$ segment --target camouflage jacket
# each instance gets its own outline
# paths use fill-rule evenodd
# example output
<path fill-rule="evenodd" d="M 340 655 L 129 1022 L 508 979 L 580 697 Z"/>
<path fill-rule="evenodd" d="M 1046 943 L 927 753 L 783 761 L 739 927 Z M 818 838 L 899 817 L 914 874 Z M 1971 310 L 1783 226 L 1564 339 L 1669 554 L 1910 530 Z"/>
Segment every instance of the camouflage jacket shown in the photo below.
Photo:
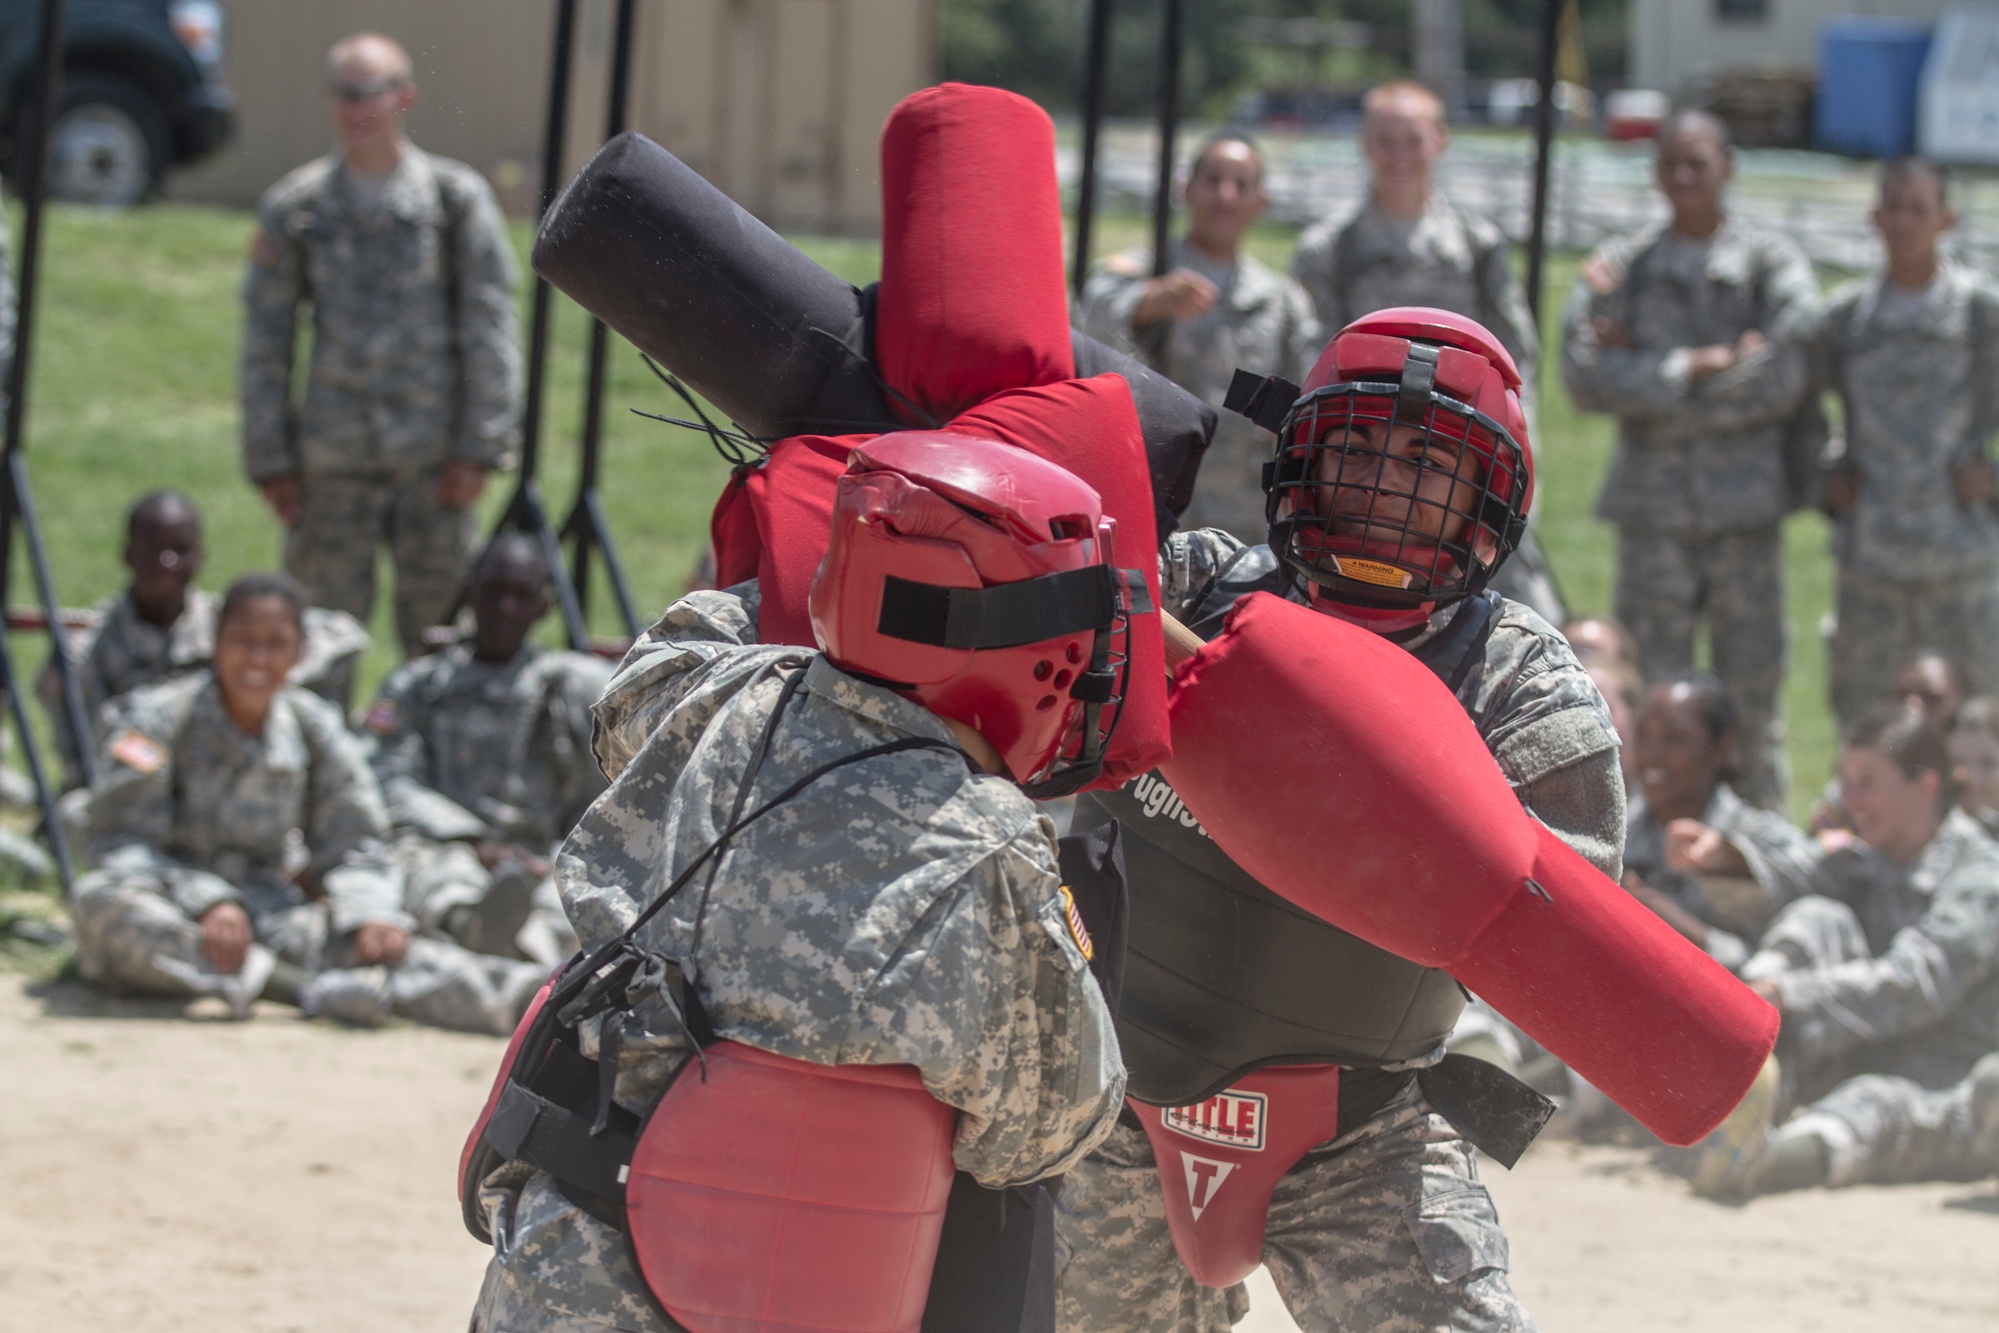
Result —
<path fill-rule="evenodd" d="M 1597 506 L 1598 518 L 1638 529 L 1691 533 L 1729 531 L 1775 522 L 1792 506 L 1785 465 L 1786 430 L 1803 398 L 1809 369 L 1800 341 L 1817 318 L 1817 286 L 1810 263 L 1794 242 L 1772 231 L 1730 221 L 1705 244 L 1689 241 L 1662 227 L 1602 245 L 1583 265 L 1563 317 L 1563 373 L 1577 407 L 1618 417 L 1618 445 Z M 1754 327 L 1770 341 L 1733 369 L 1698 382 L 1689 377 L 1691 349 L 1736 341 Z M 1622 333 L 1622 340 L 1605 340 L 1591 322 L 1601 316 Z"/>
<path fill-rule="evenodd" d="M 137 688 L 206 667 L 212 659 L 219 595 L 190 587 L 182 615 L 165 630 L 142 617 L 127 592 L 97 605 L 95 622 L 82 629 L 65 629 L 62 647 L 77 671 L 86 711 L 103 737 L 103 705 Z M 369 632 L 351 614 L 319 608 L 305 610 L 303 654 L 290 674 L 290 683 L 314 690 L 331 679 L 369 647 Z M 45 664 L 36 681 L 37 694 L 55 721 L 56 744 L 72 771 L 77 761 L 61 699 L 60 684 L 53 666 Z"/>
<path fill-rule="evenodd" d="M 1859 475 L 1858 503 L 1838 523 L 1835 547 L 1842 561 L 1869 577 L 1916 582 L 1992 571 L 1999 553 L 1999 521 L 1991 506 L 1963 507 L 1952 494 L 1951 471 L 1957 463 L 1985 455 L 1999 427 L 1999 294 L 1979 274 L 1948 263 L 1922 293 L 1896 293 L 1879 277 L 1857 279 L 1834 292 L 1812 344 L 1815 387 L 1837 392 L 1845 413 L 1843 463 Z"/>
<path fill-rule="evenodd" d="M 591 752 L 591 706 L 612 674 L 611 665 L 584 654 L 527 647 L 511 661 L 497 665 L 477 661 L 466 643 L 399 666 L 385 681 L 361 723 L 374 772 L 381 783 L 392 824 L 437 841 L 491 839 L 514 842 L 544 853 L 562 838 L 606 784 Z"/>
<path fill-rule="evenodd" d="M 372 921 L 410 927 L 399 907 L 401 886 L 390 869 L 382 842 L 388 827 L 380 792 L 353 735 L 334 706 L 303 690 L 288 688 L 277 695 L 260 736 L 246 736 L 228 719 L 212 675 L 204 671 L 137 690 L 111 704 L 97 782 L 90 792 L 84 819 L 87 856 L 94 867 L 159 876 L 175 903 L 192 917 L 225 899 L 238 900 L 257 916 L 304 900 L 294 881 L 304 871 L 316 878 L 328 897 L 336 934 Z"/>
<path fill-rule="evenodd" d="M 1130 352 L 1219 409 L 1237 368 L 1301 381 L 1323 348 L 1323 337 L 1306 293 L 1296 283 L 1245 254 L 1232 266 L 1219 263 L 1182 242 L 1175 243 L 1169 268 L 1187 267 L 1212 280 L 1221 291 L 1215 306 L 1200 317 L 1133 330 L 1132 319 L 1153 272 L 1150 249 L 1125 251 L 1101 262 L 1088 278 L 1074 314 L 1079 328 L 1108 344 Z M 1240 416 L 1224 411 L 1199 473 L 1195 497 L 1186 517 L 1187 526 L 1222 526 L 1248 539 L 1260 540 L 1266 526 L 1260 469 L 1273 453 L 1271 436 Z"/>
<path fill-rule="evenodd" d="M 253 482 L 295 472 L 360 474 L 423 469 L 455 456 L 503 467 L 517 441 L 521 376 L 514 304 L 516 265 L 498 205 L 484 179 L 468 166 L 410 149 L 392 173 L 379 201 L 361 203 L 339 158 L 328 156 L 291 172 L 264 196 L 243 289 L 246 318 L 240 377 L 244 463 Z M 292 376 L 299 311 L 311 307 L 312 350 L 302 402 L 294 409 Z"/>
<path fill-rule="evenodd" d="M 1823 857 L 1813 869 L 1811 892 L 1845 903 L 1857 913 L 1874 957 L 1780 974 L 1777 980 L 1786 1033 L 1815 1054 L 1827 1057 L 1879 1042 L 1935 1047 L 1940 1067 L 1961 1069 L 1999 1046 L 1999 849 L 1969 816 L 1954 809 L 1912 865 L 1900 866 L 1861 842 Z"/>
<path fill-rule="evenodd" d="M 1312 297 L 1320 321 L 1329 337 L 1359 317 L 1389 307 L 1416 305 L 1445 309 L 1472 318 L 1490 330 L 1513 357 L 1531 394 L 1539 352 L 1539 341 L 1522 287 L 1511 271 L 1505 235 L 1495 222 L 1463 211 L 1436 191 L 1427 209 L 1413 225 L 1400 224 L 1369 201 L 1348 217 L 1314 224 L 1300 236 L 1291 273 Z"/>
<path fill-rule="evenodd" d="M 1623 865 L 1650 886 L 1662 892 L 1711 927 L 1708 952 L 1731 969 L 1739 968 L 1749 955 L 1749 942 L 1757 938 L 1778 909 L 1804 893 L 1819 851 L 1813 840 L 1782 816 L 1747 804 L 1726 783 L 1718 784 L 1699 821 L 1723 835 L 1749 865 L 1748 877 L 1703 875 L 1666 866 L 1666 831 L 1645 802 L 1642 792 L 1632 793 L 1627 812 Z"/>
<path fill-rule="evenodd" d="M 641 933 L 644 943 L 684 962 L 719 1035 L 813 1063 L 913 1064 L 933 1096 L 959 1110 L 955 1163 L 987 1185 L 1024 1182 L 1067 1169 L 1115 1123 L 1124 1077 L 1109 1013 L 1062 914 L 1052 826 L 1008 779 L 970 771 L 962 754 L 916 748 L 835 771 L 735 837 L 711 885 L 675 900 Z M 751 801 L 768 798 L 831 759 L 911 735 L 956 744 L 937 716 L 885 689 L 857 681 L 807 649 L 754 645 L 755 609 L 737 594 L 699 591 L 679 601 L 633 648 L 596 708 L 596 755 L 612 785 L 581 819 L 556 858 L 564 906 L 585 949 L 614 935 L 721 830 L 786 676 L 805 673 L 751 787 Z M 617 1097 L 642 1108 L 684 1056 L 674 1023 L 642 1009 L 627 1037 Z"/>
<path fill-rule="evenodd" d="M 1457 689 L 1458 698 L 1524 806 L 1581 855 L 1613 879 L 1620 874 L 1625 815 L 1623 784 L 1618 762 L 1618 740 L 1602 697 L 1559 633 L 1525 606 L 1506 601 L 1487 638 L 1482 660 L 1472 665 Z M 1173 534 L 1161 549 L 1162 609 L 1180 617 L 1200 603 L 1212 582 L 1244 545 L 1221 531 L 1199 530 Z M 1403 646 L 1413 650 L 1448 626 L 1468 603 L 1457 602 L 1434 613 L 1429 626 Z"/>

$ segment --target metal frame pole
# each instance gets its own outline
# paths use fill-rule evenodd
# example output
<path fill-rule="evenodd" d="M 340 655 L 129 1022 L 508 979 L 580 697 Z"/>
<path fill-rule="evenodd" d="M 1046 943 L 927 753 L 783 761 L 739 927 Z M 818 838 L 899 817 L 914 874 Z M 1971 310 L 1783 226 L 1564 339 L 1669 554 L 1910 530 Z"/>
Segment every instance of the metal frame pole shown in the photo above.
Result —
<path fill-rule="evenodd" d="M 575 505 L 561 527 L 561 537 L 572 542 L 571 578 L 579 608 L 587 618 L 589 599 L 589 565 L 593 548 L 602 556 L 615 600 L 628 634 L 636 638 L 640 628 L 631 592 L 606 519 L 598 486 L 606 380 L 609 330 L 600 320 L 591 319 L 579 481 Z M 638 0 L 618 0 L 605 131 L 606 142 L 626 130 Z"/>
<path fill-rule="evenodd" d="M 1540 95 L 1536 108 L 1534 186 L 1526 262 L 1526 296 L 1538 330 L 1542 311 L 1547 222 L 1555 121 L 1555 74 L 1559 41 L 1559 27 L 1564 0 L 1544 0 L 1537 80 Z"/>
<path fill-rule="evenodd" d="M 1172 214 L 1172 188 L 1175 163 L 1175 137 L 1177 132 L 1180 66 L 1182 62 L 1182 32 L 1185 0 L 1163 0 L 1163 29 L 1158 91 L 1159 145 L 1159 165 L 1153 224 L 1154 276 L 1167 272 Z"/>
<path fill-rule="evenodd" d="M 0 605 L 11 582 L 11 557 L 15 520 L 19 525 L 48 626 L 51 654 L 62 693 L 64 713 L 75 740 L 80 772 L 88 783 L 97 776 L 92 732 L 76 672 L 62 641 L 60 607 L 25 460 L 26 405 L 37 302 L 42 227 L 48 178 L 48 148 L 60 95 L 67 0 L 43 0 L 34 84 L 27 105 L 33 108 L 32 133 L 18 146 L 25 213 L 18 281 L 15 343 L 6 381 L 4 505 L 0 505 Z M 25 711 L 8 635 L 0 628 L 0 685 L 9 695 L 10 709 L 37 793 L 46 831 L 66 893 L 73 884 L 73 872 L 52 789 Z"/>
<path fill-rule="evenodd" d="M 1080 109 L 1083 131 L 1071 289 L 1080 296 L 1090 264 L 1096 195 L 1096 170 L 1104 108 L 1104 90 L 1113 0 L 1091 0 Z"/>
<path fill-rule="evenodd" d="M 538 471 L 552 291 L 545 279 L 535 276 L 529 334 L 519 483 L 500 522 L 500 529 L 512 527 L 534 535 L 541 544 L 571 648 L 588 649 L 587 625 L 563 560 L 560 541 L 549 522 L 537 475 Z M 557 0 L 556 6 L 538 218 L 544 217 L 559 189 L 566 124 L 577 0 Z"/>

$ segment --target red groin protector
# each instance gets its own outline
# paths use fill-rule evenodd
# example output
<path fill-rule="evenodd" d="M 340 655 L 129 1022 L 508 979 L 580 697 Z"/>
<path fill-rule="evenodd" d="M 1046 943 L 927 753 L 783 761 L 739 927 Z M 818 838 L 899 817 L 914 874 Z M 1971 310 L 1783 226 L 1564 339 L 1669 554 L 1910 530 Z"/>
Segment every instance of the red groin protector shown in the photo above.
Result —
<path fill-rule="evenodd" d="M 1180 669 L 1170 705 L 1174 754 L 1162 770 L 1205 830 L 1248 873 L 1301 908 L 1392 953 L 1447 970 L 1670 1144 L 1689 1144 L 1707 1133 L 1738 1103 L 1776 1040 L 1778 1013 L 1526 814 L 1457 699 L 1412 656 L 1374 634 L 1266 593 L 1239 602 L 1225 631 Z"/>
<path fill-rule="evenodd" d="M 951 1154 L 957 1111 L 930 1097 L 912 1066 L 816 1065 L 725 1040 L 706 1049 L 706 1080 L 697 1066 L 684 1069 L 663 1095 L 640 1138 L 626 1181 L 626 1223 L 639 1269 L 662 1308 L 691 1333 L 915 1333 L 921 1322 L 954 1173 Z"/>
<path fill-rule="evenodd" d="M 1025 97 L 995 88 L 948 83 L 909 95 L 889 114 L 881 140 L 883 211 L 882 273 L 875 314 L 876 364 L 891 387 L 930 418 L 926 422 L 890 395 L 891 408 L 910 425 L 938 424 L 1001 390 L 1051 383 L 1074 376 L 1053 124 L 1046 113 Z"/>
<path fill-rule="evenodd" d="M 1176 1251 L 1189 1272 L 1203 1285 L 1223 1289 L 1245 1279 L 1261 1262 L 1268 1204 L 1275 1186 L 1308 1150 L 1337 1136 L 1338 1067 L 1320 1066 L 1270 1066 L 1254 1071 L 1223 1092 L 1194 1105 L 1166 1109 L 1128 1100 L 1127 1107 L 1138 1116 L 1153 1147 L 1168 1223 Z"/>
<path fill-rule="evenodd" d="M 507 1084 L 520 1058 L 523 1047 L 552 990 L 566 970 L 567 963 L 556 971 L 534 996 L 512 1035 L 484 1104 L 461 1151 L 458 1176 L 458 1196 L 469 1227 L 475 1236 L 486 1240 L 484 1218 L 477 1212 L 476 1198 L 479 1183 L 489 1171 L 502 1161 L 496 1154 L 487 1153 L 488 1163 L 478 1161 L 485 1134 Z"/>

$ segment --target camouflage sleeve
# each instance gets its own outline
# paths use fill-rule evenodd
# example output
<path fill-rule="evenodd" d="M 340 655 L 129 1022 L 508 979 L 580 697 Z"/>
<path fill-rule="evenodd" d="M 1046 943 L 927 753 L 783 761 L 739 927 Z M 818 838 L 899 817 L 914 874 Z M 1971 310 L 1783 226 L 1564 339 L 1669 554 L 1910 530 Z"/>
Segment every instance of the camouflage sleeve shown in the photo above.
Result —
<path fill-rule="evenodd" d="M 1971 297 L 1974 344 L 1972 351 L 1974 360 L 1973 383 L 1983 388 L 1974 391 L 1974 410 L 1970 436 L 1963 448 L 1964 457 L 1990 456 L 1992 443 L 1999 434 L 1999 289 L 1981 275 L 1975 281 Z"/>
<path fill-rule="evenodd" d="M 1875 957 L 1816 968 L 1786 971 L 1776 978 L 1785 1029 L 1807 1049 L 1826 1056 L 1920 1032 L 1945 1020 L 1992 971 L 1999 948 L 1999 867 L 1987 856 L 1945 878 L 1921 920 L 1897 933 L 1887 948 Z"/>
<path fill-rule="evenodd" d="M 413 830 L 436 842 L 479 839 L 487 834 L 486 820 L 430 787 L 431 759 L 425 733 L 425 711 L 417 694 L 425 673 L 422 662 L 405 664 L 389 675 L 363 717 L 361 734 L 371 770 L 379 786 L 391 828 Z"/>
<path fill-rule="evenodd" d="M 1634 421 L 1664 419 L 1683 410 L 1688 386 L 1683 357 L 1673 351 L 1612 346 L 1600 337 L 1593 321 L 1600 316 L 1618 323 L 1623 315 L 1616 290 L 1598 290 L 1621 279 L 1623 260 L 1618 253 L 1605 247 L 1587 259 L 1572 290 L 1562 318 L 1562 378 L 1577 408 Z"/>
<path fill-rule="evenodd" d="M 1208 528 L 1180 531 L 1172 534 L 1160 548 L 1160 582 L 1162 611 L 1182 619 L 1205 593 L 1209 584 L 1236 554 L 1245 549 L 1247 543 L 1220 529 Z"/>
<path fill-rule="evenodd" d="M 267 202 L 260 215 L 242 288 L 245 322 L 239 367 L 241 438 L 245 471 L 253 483 L 298 471 L 291 405 L 291 388 L 299 307 L 309 296 L 296 245 L 287 233 L 282 214 Z"/>
<path fill-rule="evenodd" d="M 1291 273 L 1312 301 L 1317 319 L 1327 339 L 1334 335 L 1351 320 L 1339 296 L 1340 288 L 1336 272 L 1338 227 L 1330 221 L 1315 224 L 1301 235 L 1293 257 Z"/>
<path fill-rule="evenodd" d="M 1515 787 L 1523 805 L 1567 845 L 1614 881 L 1621 877 L 1624 836 L 1625 795 L 1616 747 L 1593 751 Z"/>
<path fill-rule="evenodd" d="M 1507 242 L 1501 232 L 1493 244 L 1482 251 L 1476 276 L 1480 297 L 1480 322 L 1491 330 L 1514 359 L 1525 386 L 1535 385 L 1540 347 L 1539 337 L 1522 285 L 1513 272 Z"/>
<path fill-rule="evenodd" d="M 634 643 L 603 693 L 641 702 L 612 709 L 602 702 L 593 707 L 593 751 L 602 774 L 614 781 L 659 725 L 700 682 L 707 668 L 721 663 L 727 671 L 809 654 L 809 650 L 788 646 L 756 647 L 756 624 L 747 604 L 737 591 L 702 590 L 684 596 Z"/>
<path fill-rule="evenodd" d="M 1329 334 L 1319 323 L 1312 300 L 1298 284 L 1286 284 L 1286 331 L 1284 363 L 1277 372 L 1297 383 L 1302 383 L 1321 354 Z"/>
<path fill-rule="evenodd" d="M 400 884 L 383 842 L 390 828 L 381 792 L 367 763 L 360 738 L 349 732 L 335 707 L 302 690 L 292 688 L 279 697 L 295 709 L 311 754 L 305 834 L 311 858 L 309 869 L 319 876 L 327 895 L 333 932 L 344 935 L 364 924 L 379 923 L 414 929 L 414 921 L 402 910 Z"/>
<path fill-rule="evenodd" d="M 1037 818 L 954 885 L 955 910 L 930 912 L 855 1004 L 847 1051 L 859 1058 L 908 1059 L 911 1051 L 929 1052 L 916 1060 L 931 1095 L 961 1111 L 954 1149 L 956 1165 L 990 1188 L 1029 1181 L 1068 1169 L 1111 1129 L 1121 1105 L 1125 1076 L 1108 1010 L 1063 912 L 1050 829 Z"/>
<path fill-rule="evenodd" d="M 469 174 L 461 186 L 467 196 L 455 239 L 458 282 L 457 337 L 464 388 L 463 415 L 453 455 L 497 468 L 510 466 L 519 441 L 522 376 L 514 296 L 518 271 L 503 217 L 490 188 L 479 178 Z"/>
<path fill-rule="evenodd" d="M 1689 387 L 1686 403 L 1687 419 L 1712 435 L 1739 432 L 1780 423 L 1794 412 L 1807 388 L 1809 372 L 1806 350 L 1793 335 L 1772 341 L 1727 370 Z"/>
<path fill-rule="evenodd" d="M 1744 804 L 1737 817 L 1717 828 L 1749 865 L 1751 877 L 1764 896 L 1757 913 L 1767 918 L 1786 904 L 1808 892 L 1812 873 L 1821 855 L 1816 841 L 1779 814 Z"/>
<path fill-rule="evenodd" d="M 115 701 L 106 707 L 98 777 L 84 810 L 85 852 L 89 864 L 159 882 L 167 898 L 189 917 L 197 919 L 220 902 L 240 899 L 237 889 L 219 877 L 181 864 L 166 852 L 173 834 L 174 742 L 178 719 L 170 709 L 159 706 L 149 693 Z"/>
<path fill-rule="evenodd" d="M 1129 257 L 1121 254 L 1100 263 L 1089 275 L 1076 304 L 1075 323 L 1086 333 L 1110 346 L 1129 352 L 1136 350 L 1133 318 L 1146 290 L 1149 272 Z"/>

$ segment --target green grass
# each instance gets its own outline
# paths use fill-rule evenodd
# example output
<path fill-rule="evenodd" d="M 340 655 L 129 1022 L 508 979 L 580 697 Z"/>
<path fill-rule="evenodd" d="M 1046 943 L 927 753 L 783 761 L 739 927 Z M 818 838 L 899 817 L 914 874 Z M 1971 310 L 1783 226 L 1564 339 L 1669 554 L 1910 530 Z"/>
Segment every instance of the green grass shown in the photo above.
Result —
<path fill-rule="evenodd" d="M 253 224 L 249 214 L 185 206 L 155 206 L 119 215 L 56 207 L 48 217 L 41 322 L 28 407 L 30 461 L 61 597 L 69 605 L 88 604 L 122 586 L 120 519 L 131 498 L 150 487 L 177 486 L 195 495 L 207 515 L 209 564 L 203 583 L 218 588 L 236 573 L 278 564 L 280 530 L 240 475 L 234 391 L 240 320 L 236 291 Z M 680 415 L 679 402 L 650 376 L 629 345 L 613 340 L 602 490 L 642 615 L 650 616 L 678 595 L 705 536 L 707 515 L 728 471 L 702 437 L 632 415 L 632 407 Z M 1572 607 L 1591 613 L 1610 609 L 1612 534 L 1590 514 L 1612 444 L 1609 420 L 1576 413 L 1553 375 L 1543 385 L 1540 450 L 1543 538 Z M 1822 521 L 1801 515 L 1787 529 L 1794 660 L 1787 692 L 1798 808 L 1830 774 L 1833 745 L 1818 624 L 1829 603 L 1831 570 Z M 543 487 L 558 522 L 574 498 L 586 320 L 576 306 L 558 300 L 544 431 Z M 878 247 L 867 241 L 800 239 L 799 245 L 828 268 L 855 283 L 872 280 L 879 268 Z M 1098 253 L 1144 239 L 1148 223 L 1133 215 L 1102 219 Z M 1251 251 L 1279 267 L 1287 263 L 1295 232 L 1266 226 L 1251 236 Z M 1551 263 L 1548 341 L 1576 259 L 1568 255 Z M 363 695 L 395 661 L 391 648 L 378 646 L 363 665 Z M 608 634 L 618 627 L 601 585 L 592 627 Z M 46 651 L 37 639 L 22 636 L 20 667 L 32 672 Z M 499 483 L 483 501 L 489 522 L 512 489 Z M 384 599 L 374 625 L 378 645 L 393 642 Z M 31 599 L 24 575 L 15 581 L 14 603 Z M 524 257 L 529 231 L 517 224 L 513 236 Z"/>

